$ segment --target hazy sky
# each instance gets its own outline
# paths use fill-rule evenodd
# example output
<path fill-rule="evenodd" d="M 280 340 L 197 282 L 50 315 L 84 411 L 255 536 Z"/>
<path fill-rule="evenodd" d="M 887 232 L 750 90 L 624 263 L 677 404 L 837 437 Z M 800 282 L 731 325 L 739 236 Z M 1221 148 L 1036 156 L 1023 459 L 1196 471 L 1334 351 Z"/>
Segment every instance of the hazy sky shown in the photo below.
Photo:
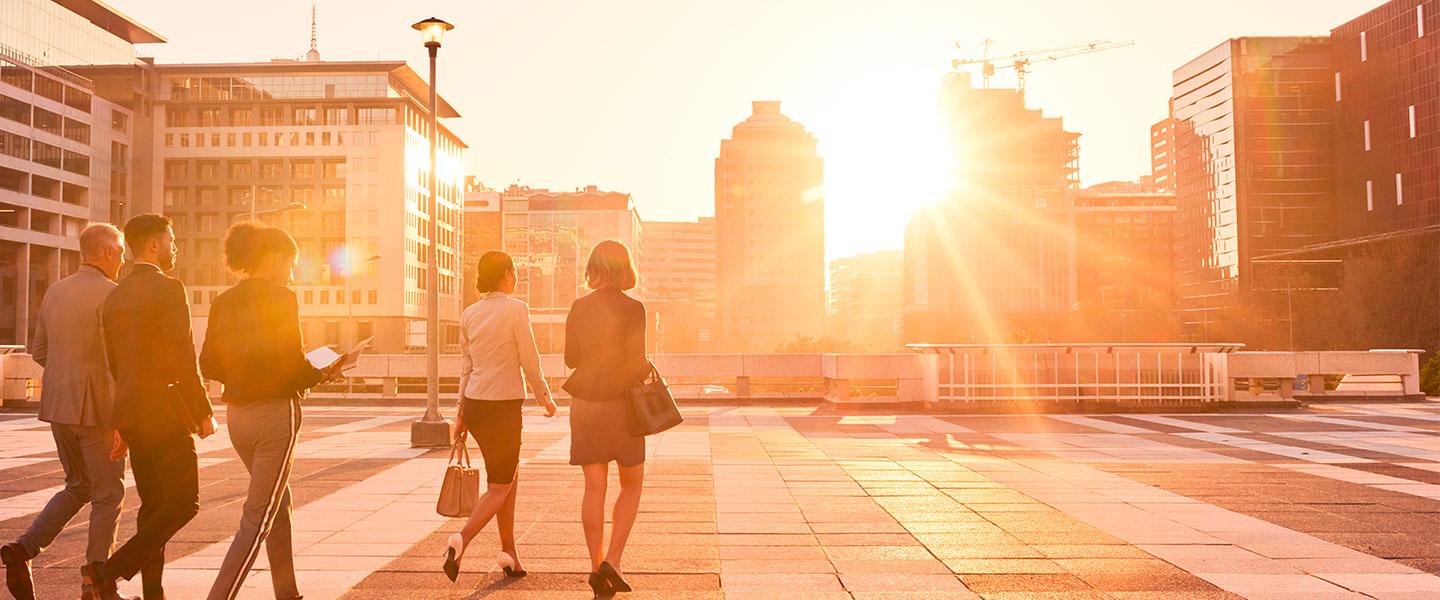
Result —
<path fill-rule="evenodd" d="M 1036 66 L 1028 81 L 1030 105 L 1064 118 L 1068 129 L 1081 133 L 1081 178 L 1087 184 L 1149 173 L 1148 126 L 1164 116 L 1173 69 L 1227 38 L 1248 35 L 1320 34 L 1383 3 L 1379 0 L 659 0 L 320 0 L 319 45 L 324 60 L 405 59 L 424 73 L 425 52 L 410 23 L 432 15 L 456 24 L 440 54 L 440 90 L 464 116 L 451 124 L 469 144 L 468 171 L 495 188 L 515 182 L 560 190 L 588 184 L 633 194 L 643 219 L 688 219 L 713 213 L 713 160 L 731 127 L 748 115 L 752 99 L 781 99 L 783 111 L 816 134 L 826 163 L 827 251 L 833 257 L 901 245 L 906 214 L 933 194 L 937 88 L 953 57 L 979 53 L 979 41 L 993 38 L 1001 51 L 1096 39 L 1135 40 L 1135 46 Z M 163 62 L 245 61 L 300 57 L 308 49 L 310 1 L 199 2 L 192 0 L 109 0 L 111 4 L 166 36 L 170 43 L 140 47 Z M 1013 85 L 1013 77 L 1000 76 L 996 84 Z"/>

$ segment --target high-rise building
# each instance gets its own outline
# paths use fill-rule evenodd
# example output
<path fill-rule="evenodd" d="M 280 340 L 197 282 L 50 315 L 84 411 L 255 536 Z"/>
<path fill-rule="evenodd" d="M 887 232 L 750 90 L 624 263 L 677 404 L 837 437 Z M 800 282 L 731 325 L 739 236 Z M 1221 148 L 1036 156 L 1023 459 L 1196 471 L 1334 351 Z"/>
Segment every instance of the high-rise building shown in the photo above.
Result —
<path fill-rule="evenodd" d="M 564 348 L 565 319 L 574 300 L 586 293 L 585 268 L 590 252 L 598 242 L 610 239 L 620 241 L 629 248 L 636 266 L 644 263 L 641 247 L 641 223 L 630 193 L 599 191 L 596 186 L 587 186 L 572 192 L 559 192 L 512 185 L 502 193 L 505 250 L 516 262 L 518 280 L 515 296 L 529 304 L 537 345 L 542 353 L 562 353 Z"/>
<path fill-rule="evenodd" d="M 1265 257 L 1333 239 L 1336 232 L 1333 117 L 1336 88 L 1328 37 L 1251 37 L 1228 40 L 1176 70 L 1171 98 L 1178 219 L 1176 231 L 1178 295 L 1183 332 L 1187 339 L 1246 343 L 1259 349 L 1323 345 L 1318 325 L 1325 319 L 1304 319 L 1304 312 L 1332 302 L 1339 276 L 1334 262 L 1273 259 Z"/>
<path fill-rule="evenodd" d="M 1160 191 L 1157 184 L 1142 182 L 1108 182 L 1080 190 L 1074 194 L 1078 318 L 1072 326 L 1071 341 L 1124 342 L 1164 342 L 1177 340 L 1178 330 L 1175 309 L 1174 271 L 1174 226 L 1176 207 L 1173 193 Z"/>
<path fill-rule="evenodd" d="M 466 178 L 466 188 L 464 200 L 464 225 L 462 239 L 462 279 L 460 283 L 462 289 L 463 305 L 468 306 L 482 297 L 475 287 L 477 263 L 486 252 L 504 249 L 504 224 L 501 193 L 485 186 L 472 176 Z"/>
<path fill-rule="evenodd" d="M 1075 309 L 1074 214 L 1070 192 L 1077 187 L 1078 134 L 1064 130 L 1063 120 L 1026 107 L 1022 94 L 1012 89 L 983 89 L 974 87 L 967 72 L 948 75 L 941 93 L 941 110 L 946 119 L 948 139 L 956 160 L 952 173 L 953 189 L 945 199 L 918 212 L 906 229 L 906 305 L 905 340 L 912 343 L 1047 341 L 1060 338 L 1061 326 Z"/>
<path fill-rule="evenodd" d="M 1339 329 L 1331 334 L 1342 339 L 1349 348 L 1405 348 L 1440 349 L 1440 172 L 1437 167 L 1440 145 L 1440 55 L 1435 52 L 1435 38 L 1440 32 L 1440 1 L 1393 0 L 1332 29 L 1330 41 L 1333 84 L 1335 115 L 1336 215 L 1338 222 L 1338 239 L 1274 257 L 1300 261 L 1340 261 L 1343 273 L 1340 309 L 1332 311 L 1319 322 Z"/>
<path fill-rule="evenodd" d="M 1155 187 L 1155 192 L 1166 192 L 1173 193 L 1176 171 L 1173 151 L 1175 143 L 1173 118 L 1168 116 L 1152 126 L 1150 131 L 1151 139 L 1151 179 Z"/>
<path fill-rule="evenodd" d="M 345 346 L 373 335 L 373 350 L 384 353 L 422 351 L 425 345 L 427 277 L 428 215 L 428 84 L 403 61 L 317 62 L 273 61 L 260 63 L 155 65 L 154 179 L 163 183 L 159 210 L 174 219 L 180 256 L 176 274 L 190 289 L 197 334 L 201 334 L 211 300 L 236 278 L 223 264 L 223 238 L 230 223 L 255 217 L 286 229 L 301 249 L 294 290 L 299 298 L 301 322 L 307 343 Z M 462 141 L 442 125 L 438 135 L 440 337 L 447 346 L 457 343 L 461 295 L 459 241 L 464 186 Z M 437 103 L 441 119 L 460 116 L 442 96 Z"/>
<path fill-rule="evenodd" d="M 137 122 L 148 118 L 146 106 L 107 94 L 94 80 L 75 72 L 96 65 L 139 65 L 134 44 L 164 42 L 163 37 L 98 1 L 6 0 L 0 3 L 0 344 L 25 344 L 46 288 L 79 267 L 78 232 L 91 221 L 121 221 L 128 213 L 127 204 L 144 195 L 133 181 L 149 160 L 142 143 L 137 147 Z"/>
<path fill-rule="evenodd" d="M 781 114 L 779 101 L 753 101 L 751 116 L 734 127 L 730 139 L 722 140 L 715 164 L 715 206 L 718 299 L 722 350 L 737 352 L 770 352 L 800 336 L 822 337 L 826 304 L 825 285 L 823 162 L 817 153 L 817 142 L 803 125 Z"/>
<path fill-rule="evenodd" d="M 641 281 L 640 297 L 653 315 L 655 331 L 649 338 L 651 352 L 671 354 L 713 352 L 716 348 L 718 319 L 716 301 L 716 231 L 714 218 L 707 217 L 692 221 L 681 222 L 659 221 L 644 221 L 641 236 L 643 262 L 639 266 Z"/>
<path fill-rule="evenodd" d="M 831 337 L 849 342 L 852 350 L 863 352 L 895 352 L 900 350 L 904 307 L 904 252 L 899 250 L 886 250 L 833 260 L 830 264 L 830 295 L 828 327 Z"/>

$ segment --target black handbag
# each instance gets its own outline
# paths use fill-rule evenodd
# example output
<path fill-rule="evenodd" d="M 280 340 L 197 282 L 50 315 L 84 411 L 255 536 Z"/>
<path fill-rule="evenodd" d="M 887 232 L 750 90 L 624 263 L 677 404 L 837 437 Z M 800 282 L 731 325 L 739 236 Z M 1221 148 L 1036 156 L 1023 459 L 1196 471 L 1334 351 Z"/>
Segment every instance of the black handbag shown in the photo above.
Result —
<path fill-rule="evenodd" d="M 651 363 L 649 376 L 639 384 L 627 389 L 626 398 L 630 434 L 634 436 L 647 436 L 657 434 L 670 429 L 683 422 L 683 417 L 666 383 Z"/>

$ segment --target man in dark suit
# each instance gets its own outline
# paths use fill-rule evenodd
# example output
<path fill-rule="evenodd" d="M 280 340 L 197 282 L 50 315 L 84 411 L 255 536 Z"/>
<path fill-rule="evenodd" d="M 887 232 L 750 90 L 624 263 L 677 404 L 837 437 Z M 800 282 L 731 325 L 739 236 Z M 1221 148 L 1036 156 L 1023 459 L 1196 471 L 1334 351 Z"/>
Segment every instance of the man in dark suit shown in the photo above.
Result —
<path fill-rule="evenodd" d="M 143 570 L 144 599 L 159 600 L 165 596 L 160 584 L 166 542 L 198 513 L 198 464 L 193 434 L 205 439 L 218 428 L 198 370 L 190 323 L 188 297 L 182 283 L 165 274 L 175 267 L 176 249 L 170 219 L 154 213 L 133 217 L 125 226 L 125 239 L 136 264 L 105 301 L 102 314 L 110 370 L 114 378 L 113 423 L 131 453 L 131 465 L 141 503 L 135 535 L 103 562 L 86 567 L 100 600 L 119 600 L 116 579 L 130 579 Z"/>

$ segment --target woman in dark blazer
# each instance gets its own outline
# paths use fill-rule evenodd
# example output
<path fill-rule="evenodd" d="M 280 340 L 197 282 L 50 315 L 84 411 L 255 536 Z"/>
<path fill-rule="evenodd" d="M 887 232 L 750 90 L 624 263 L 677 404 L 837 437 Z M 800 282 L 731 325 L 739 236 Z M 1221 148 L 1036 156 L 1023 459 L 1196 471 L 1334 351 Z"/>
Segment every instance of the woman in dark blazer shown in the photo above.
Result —
<path fill-rule="evenodd" d="M 596 245 L 586 267 L 587 286 L 594 291 L 574 302 L 566 321 L 565 361 L 574 371 L 562 388 L 573 397 L 570 415 L 572 437 L 570 462 L 583 468 L 585 487 L 581 516 L 592 567 L 588 582 L 597 596 L 632 591 L 619 569 L 624 549 L 638 511 L 644 479 L 645 438 L 629 434 L 626 409 L 623 400 L 628 389 L 642 382 L 651 369 L 645 355 L 646 312 L 643 304 L 624 293 L 638 284 L 628 249 L 619 241 L 607 240 Z M 618 463 L 620 490 L 613 509 L 613 526 L 608 551 L 604 549 L 605 500 L 610 462 Z"/>
<path fill-rule="evenodd" d="M 339 375 L 339 363 L 325 369 L 314 368 L 305 357 L 295 293 L 288 288 L 298 253 L 297 245 L 285 231 L 257 223 L 236 223 L 227 234 L 224 247 L 226 264 L 245 278 L 214 299 L 199 364 L 206 378 L 224 383 L 223 399 L 228 406 L 227 423 L 233 446 L 251 476 L 239 526 L 207 599 L 234 600 L 264 543 L 276 599 L 300 599 L 295 575 L 291 541 L 291 498 L 289 482 L 301 420 L 300 401 L 310 387 Z"/>

